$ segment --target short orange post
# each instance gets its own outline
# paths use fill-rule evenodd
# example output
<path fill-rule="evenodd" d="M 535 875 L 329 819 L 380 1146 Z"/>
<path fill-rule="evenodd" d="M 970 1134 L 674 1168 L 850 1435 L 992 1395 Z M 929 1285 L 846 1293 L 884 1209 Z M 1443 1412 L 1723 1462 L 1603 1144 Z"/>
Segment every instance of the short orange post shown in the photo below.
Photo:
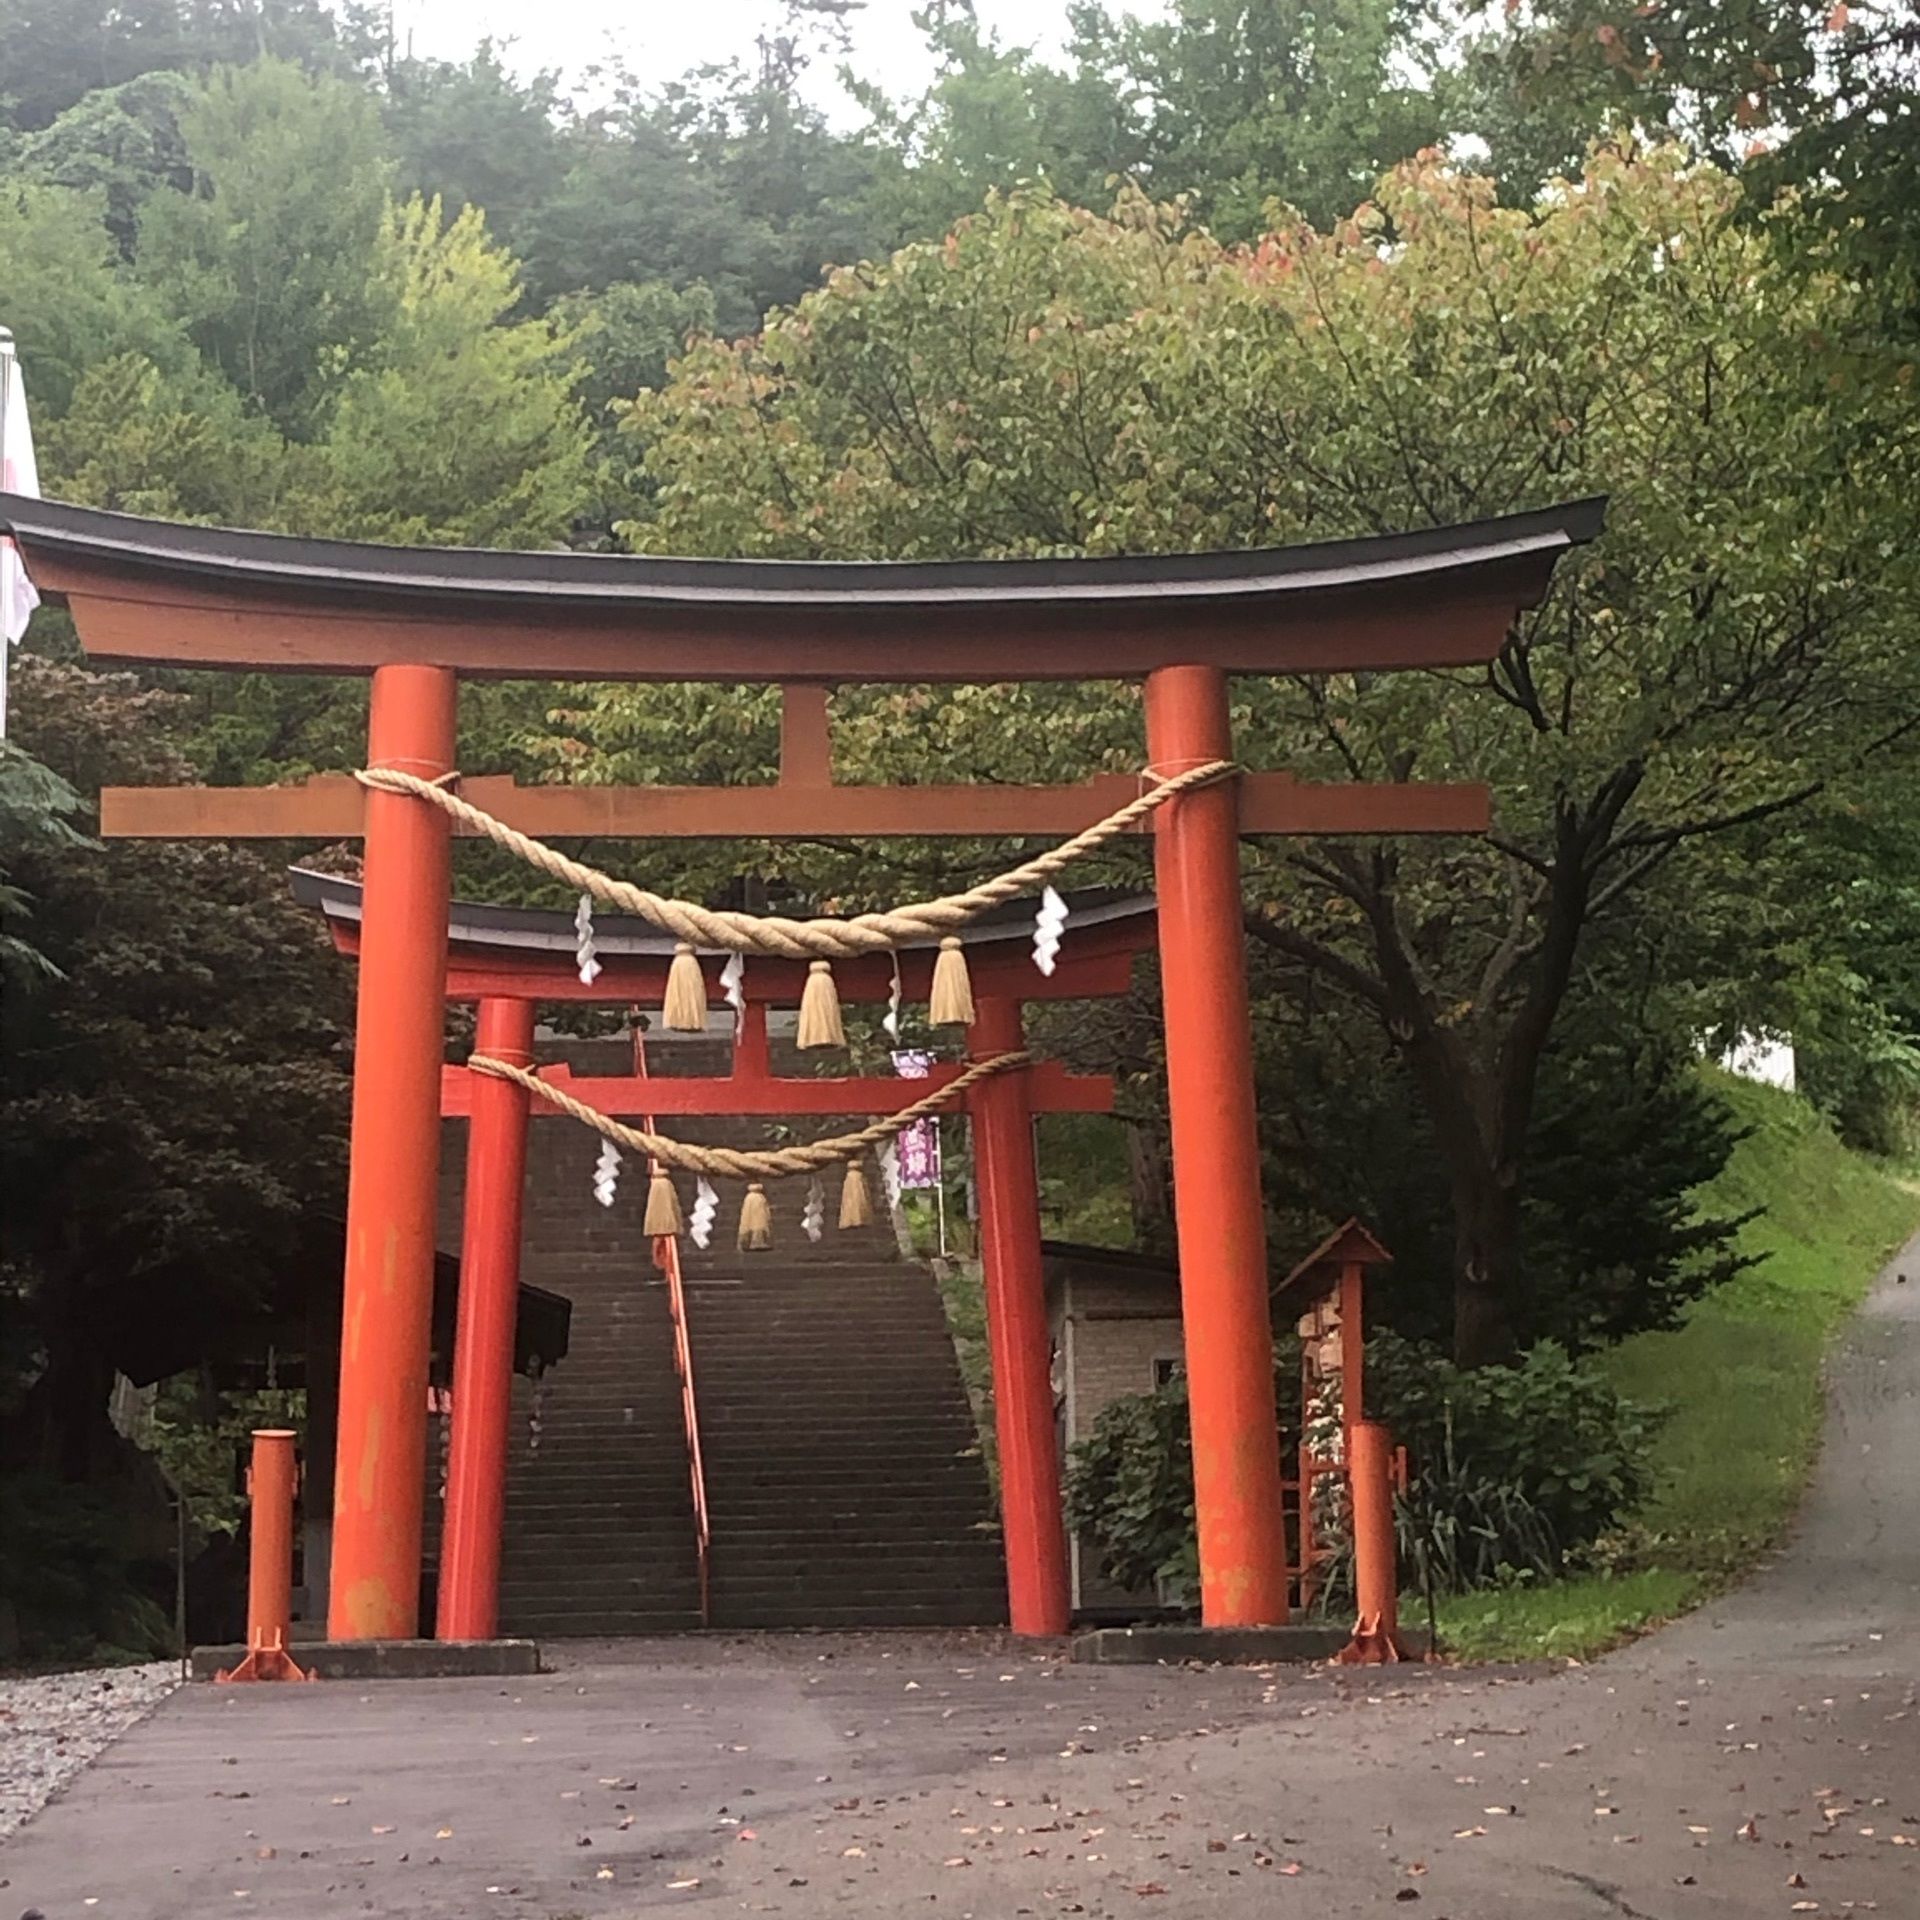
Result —
<path fill-rule="evenodd" d="M 1288 1621 L 1288 1588 L 1267 1266 L 1266 1227 L 1258 1148 L 1239 851 L 1237 782 L 1227 780 L 1174 799 L 1156 819 L 1155 857 L 1175 1211 L 1193 1455 L 1202 1616 L 1208 1627 L 1274 1626 Z M 1233 758 L 1226 678 L 1217 667 L 1179 664 L 1150 673 L 1144 694 L 1148 756 L 1155 775 L 1170 776 L 1204 762 Z"/>
<path fill-rule="evenodd" d="M 1362 1420 L 1349 1427 L 1347 1441 L 1353 1527 L 1357 1619 L 1351 1640 L 1336 1658 L 1342 1664 L 1384 1664 L 1398 1662 L 1403 1656 L 1397 1621 L 1397 1563 L 1393 1502 L 1394 1451 L 1388 1429 L 1381 1423 Z"/>
<path fill-rule="evenodd" d="M 290 1430 L 257 1430 L 253 1435 L 252 1458 L 248 1473 L 250 1543 L 247 1653 L 238 1667 L 217 1673 L 217 1682 L 304 1681 L 313 1678 L 293 1661 L 286 1648 L 290 1638 L 294 1501 L 296 1485 L 295 1434 Z"/>

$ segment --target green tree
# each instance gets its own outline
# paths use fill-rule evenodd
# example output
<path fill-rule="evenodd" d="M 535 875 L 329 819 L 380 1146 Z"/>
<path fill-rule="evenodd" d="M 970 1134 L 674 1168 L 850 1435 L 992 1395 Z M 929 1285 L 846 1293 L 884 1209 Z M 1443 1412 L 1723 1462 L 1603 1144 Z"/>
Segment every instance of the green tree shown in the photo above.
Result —
<path fill-rule="evenodd" d="M 1548 0 L 1494 17 L 1490 4 L 1468 9 L 1485 20 L 1460 70 L 1473 125 L 1486 131 L 1506 174 L 1531 186 L 1576 156 L 1609 114 L 1688 139 L 1744 173 L 1754 208 L 1769 208 L 1789 189 L 1822 243 L 1842 245 L 1858 270 L 1874 275 L 1889 310 L 1910 326 L 1920 317 L 1920 257 L 1910 212 L 1920 201 L 1920 12 L 1907 0 L 1686 0 L 1623 9 L 1607 0 Z M 1779 229 L 1793 238 L 1800 222 Z"/>
<path fill-rule="evenodd" d="M 133 251 L 139 209 L 149 194 L 163 186 L 185 192 L 193 181 L 179 118 L 193 97 L 190 82 L 178 73 L 156 72 L 89 93 L 45 129 L 20 141 L 15 164 L 22 175 L 55 185 L 99 193 L 104 202 L 107 225 L 123 255 Z"/>
<path fill-rule="evenodd" d="M 103 1447 L 110 1368 L 101 1347 L 102 1299 L 140 1273 L 180 1259 L 194 1264 L 213 1296 L 244 1312 L 304 1232 L 313 1209 L 338 1204 L 346 1108 L 342 1043 L 350 985 L 318 927 L 292 903 L 280 868 L 255 854 L 217 845 L 77 845 L 40 834 L 8 847 L 8 880 L 33 900 L 33 937 L 55 974 L 9 987 L 0 1016 L 8 1068 L 0 1103 L 0 1175 L 9 1194 L 5 1262 L 10 1378 L 0 1384 L 0 1456 L 70 1478 L 86 1478 Z M 134 681 L 23 660 L 13 716 L 20 743 L 85 795 L 114 780 L 177 782 L 188 773 L 171 739 L 178 703 Z"/>
<path fill-rule="evenodd" d="M 248 413 L 234 390 L 199 364 L 171 374 L 142 353 L 112 354 L 93 363 L 81 378 L 65 411 L 50 422 L 42 436 L 42 464 L 59 496 L 77 503 L 164 519 L 195 520 L 270 528 L 283 523 L 282 503 L 293 481 L 293 454 L 268 422 Z"/>
<path fill-rule="evenodd" d="M 0 917 L 0 974 L 19 988 L 32 976 L 58 970 L 21 930 L 32 915 L 32 898 L 8 878 L 14 864 L 29 850 L 47 851 L 82 847 L 89 843 L 70 823 L 85 804 L 70 784 L 10 741 L 0 737 Z"/>
<path fill-rule="evenodd" d="M 682 289 L 662 280 L 619 282 L 598 291 L 563 294 L 548 311 L 555 329 L 575 343 L 579 355 L 578 398 L 594 436 L 593 459 L 598 497 L 589 524 L 576 529 L 574 545 L 610 546 L 612 523 L 647 488 L 642 437 L 622 427 L 626 401 L 636 392 L 664 386 L 671 364 L 694 338 L 712 333 L 717 315 L 712 291 L 701 282 Z"/>
<path fill-rule="evenodd" d="M 391 74 L 386 117 L 401 187 L 428 200 L 438 198 L 453 217 L 471 206 L 483 211 L 490 230 L 509 250 L 523 257 L 537 238 L 543 214 L 560 190 L 570 161 L 567 110 L 555 74 L 543 73 L 522 84 L 504 67 L 496 47 L 488 41 L 465 63 L 403 61 Z"/>
<path fill-rule="evenodd" d="M 340 0 L 70 0 L 0 0 L 0 45 L 6 48 L 7 64 L 0 81 L 0 125 L 30 131 L 47 128 L 94 90 L 116 88 L 143 75 L 162 72 L 204 73 L 216 64 L 278 57 L 318 70 L 345 72 L 369 62 L 385 41 L 383 7 Z"/>
<path fill-rule="evenodd" d="M 362 364 L 331 392 L 328 428 L 319 448 L 326 497 L 306 515 L 343 536 L 413 544 L 547 547 L 563 541 L 588 497 L 588 432 L 573 396 L 572 342 L 543 320 L 510 321 L 519 294 L 514 261 L 489 239 L 480 210 L 470 207 L 447 225 L 438 206 L 415 199 L 388 215 L 369 276 L 391 318 Z"/>
<path fill-rule="evenodd" d="M 1196 216 L 1226 238 L 1241 239 L 1265 230 L 1267 203 L 1277 198 L 1324 222 L 1347 212 L 1385 167 L 1438 140 L 1443 128 L 1440 108 L 1422 76 L 1428 60 L 1415 31 L 1423 10 L 1400 0 L 1276 0 L 1257 7 L 1233 0 L 1185 0 L 1147 15 L 1082 0 L 1071 6 L 1068 57 L 1057 66 L 983 31 L 968 0 L 955 0 L 917 14 L 941 67 L 924 98 L 902 106 L 873 86 L 858 89 L 878 135 L 905 155 L 875 194 L 899 240 L 921 237 L 969 211 L 987 189 L 1043 180 L 1070 202 L 1103 206 L 1117 175 L 1164 199 L 1185 196 Z"/>
<path fill-rule="evenodd" d="M 195 359 L 191 345 L 157 299 L 122 274 L 100 195 L 20 179 L 0 187 L 0 260 L 5 262 L 7 315 L 29 383 L 37 429 L 64 414 L 85 371 L 129 351 L 151 356 L 177 372 Z"/>
<path fill-rule="evenodd" d="M 1404 1060 L 1446 1165 L 1453 1233 L 1454 1350 L 1468 1364 L 1510 1354 L 1525 1320 L 1520 1228 L 1543 1063 L 1596 924 L 1742 826 L 1789 813 L 1920 715 L 1911 654 L 1896 641 L 1916 595 L 1913 556 L 1894 522 L 1913 479 L 1909 363 L 1884 345 L 1866 294 L 1841 271 L 1807 273 L 1729 217 L 1736 189 L 1677 153 L 1599 150 L 1584 176 L 1529 210 L 1500 208 L 1489 185 L 1431 160 L 1398 170 L 1356 219 L 1231 250 L 1135 200 L 1104 221 L 1031 193 L 998 200 L 940 245 L 908 248 L 883 268 L 843 272 L 757 342 L 690 353 L 668 391 L 635 406 L 657 492 L 629 533 L 646 550 L 838 556 L 1224 547 L 1449 522 L 1594 491 L 1614 495 L 1607 537 L 1564 563 L 1549 601 L 1520 620 L 1488 673 L 1247 684 L 1239 694 L 1239 734 L 1250 760 L 1335 778 L 1487 777 L 1496 795 L 1496 830 L 1487 842 L 1264 848 L 1251 873 L 1257 941 L 1370 1015 Z M 1067 701 L 1085 718 L 1035 733 L 1033 696 L 933 697 L 873 747 L 890 772 L 975 734 L 980 764 L 1024 754 L 1058 772 L 1070 737 L 1080 766 L 1138 755 L 1131 701 L 1092 689 Z"/>
<path fill-rule="evenodd" d="M 311 437 L 322 425 L 327 400 L 341 374 L 360 364 L 392 319 L 386 279 L 368 271 L 378 246 L 386 207 L 388 163 L 377 111 L 369 94 L 342 80 L 310 78 L 289 63 L 268 60 L 245 68 L 220 68 L 202 86 L 181 120 L 195 190 L 153 196 L 141 221 L 137 256 L 142 277 L 185 323 L 204 354 L 254 407 L 294 439 Z"/>

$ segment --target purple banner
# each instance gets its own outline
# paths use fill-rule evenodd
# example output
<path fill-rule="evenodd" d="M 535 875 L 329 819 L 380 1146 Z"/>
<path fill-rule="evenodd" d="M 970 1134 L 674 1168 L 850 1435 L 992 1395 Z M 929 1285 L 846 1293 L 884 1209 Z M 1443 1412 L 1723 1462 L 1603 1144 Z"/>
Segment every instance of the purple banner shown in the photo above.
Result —
<path fill-rule="evenodd" d="M 942 1168 L 940 1132 L 937 1119 L 929 1118 L 913 1124 L 896 1138 L 896 1152 L 901 1188 L 916 1190 L 940 1188 Z M 936 1057 L 924 1051 L 903 1050 L 894 1052 L 891 1057 L 895 1070 L 903 1079 L 927 1078 Z"/>

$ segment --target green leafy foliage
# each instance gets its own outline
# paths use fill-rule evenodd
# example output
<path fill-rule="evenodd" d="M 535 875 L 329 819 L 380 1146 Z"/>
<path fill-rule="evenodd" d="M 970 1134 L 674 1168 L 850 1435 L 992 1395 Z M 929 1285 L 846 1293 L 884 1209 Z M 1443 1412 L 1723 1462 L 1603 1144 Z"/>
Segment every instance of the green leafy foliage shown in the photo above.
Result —
<path fill-rule="evenodd" d="M 1161 1581 L 1176 1593 L 1193 1593 L 1198 1585 L 1191 1436 L 1185 1378 L 1180 1376 L 1151 1392 L 1121 1397 L 1101 1410 L 1088 1434 L 1070 1451 L 1065 1478 L 1066 1513 L 1070 1528 L 1086 1537 L 1098 1555 L 1103 1576 L 1129 1589 L 1149 1588 Z"/>
<path fill-rule="evenodd" d="M 1368 1408 L 1409 1450 L 1411 1479 L 1400 1513 L 1401 1546 L 1409 1568 L 1444 1592 L 1557 1575 L 1637 1507 L 1651 1489 L 1650 1447 L 1656 1422 L 1623 1398 L 1602 1372 L 1547 1341 L 1532 1347 L 1511 1367 L 1459 1370 L 1439 1351 L 1381 1331 L 1367 1341 Z M 1067 1484 L 1068 1521 L 1091 1541 L 1105 1576 L 1134 1589 L 1162 1582 L 1176 1594 L 1192 1594 L 1197 1563 L 1187 1386 L 1182 1376 L 1149 1393 L 1123 1397 L 1104 1408 L 1070 1456 Z M 1298 1442 L 1298 1373 L 1292 1356 L 1284 1353 L 1275 1373 L 1283 1449 Z"/>
<path fill-rule="evenodd" d="M 1657 876 L 1697 888 L 1704 870 L 1736 883 L 1738 835 L 1850 784 L 1901 740 L 1920 696 L 1900 623 L 1917 590 L 1912 555 L 1889 510 L 1909 484 L 1913 444 L 1878 427 L 1901 407 L 1912 370 L 1844 271 L 1806 272 L 1731 218 L 1736 190 L 1677 149 L 1597 148 L 1581 177 L 1529 207 L 1502 207 L 1491 185 L 1431 157 L 1395 171 L 1354 219 L 1231 248 L 1135 195 L 1101 219 L 1033 190 L 997 197 L 940 243 L 907 247 L 884 265 L 845 270 L 753 341 L 699 344 L 631 413 L 653 488 L 624 532 L 640 550 L 832 557 L 1132 551 L 1237 546 L 1449 521 L 1605 490 L 1612 501 L 1606 538 L 1561 566 L 1552 595 L 1517 623 L 1489 673 L 1246 683 L 1235 732 L 1249 758 L 1332 779 L 1486 778 L 1498 799 L 1489 840 L 1261 849 L 1253 858 L 1251 931 L 1274 954 L 1279 988 L 1308 979 L 1376 1024 L 1405 1070 L 1447 1183 L 1456 1354 L 1473 1362 L 1510 1355 L 1528 1335 L 1523 1218 L 1527 1163 L 1553 1039 L 1601 934 Z M 1138 762 L 1137 708 L 1129 691 L 1098 688 L 850 699 L 849 770 L 940 754 L 998 770 L 1012 741 L 1076 744 L 1078 766 Z M 598 730 L 667 724 L 657 695 L 614 690 L 575 715 L 574 765 L 593 773 Z M 868 761 L 857 718 L 863 705 L 896 718 Z M 1598 1016 L 1645 1022 L 1649 992 L 1639 987 Z"/>
<path fill-rule="evenodd" d="M 1598 1367 L 1574 1360 L 1554 1341 L 1533 1345 L 1514 1366 L 1460 1370 L 1440 1352 L 1381 1330 L 1366 1343 L 1369 1408 L 1408 1450 L 1411 1478 L 1401 1511 L 1401 1542 L 1418 1581 L 1449 1592 L 1497 1583 L 1517 1575 L 1553 1578 L 1635 1509 L 1652 1489 L 1651 1443 L 1656 1424 L 1649 1413 L 1626 1401 Z"/>
<path fill-rule="evenodd" d="M 70 823 L 84 811 L 85 802 L 69 783 L 7 739 L 0 739 L 0 916 L 4 916 L 4 928 L 0 930 L 0 972 L 11 978 L 16 987 L 24 985 L 26 975 L 59 973 L 57 967 L 18 930 L 32 915 L 31 896 L 7 877 L 23 853 L 82 847 L 92 844 Z"/>
<path fill-rule="evenodd" d="M 289 63 L 264 61 L 245 68 L 217 68 L 182 115 L 181 128 L 195 183 L 191 194 L 157 193 L 146 202 L 137 245 L 142 270 L 209 359 L 250 404 L 295 439 L 310 438 L 322 422 L 333 377 L 356 363 L 389 323 L 394 292 L 386 278 L 366 271 L 381 234 L 389 171 L 376 108 L 365 92 L 340 80 L 310 78 Z"/>
<path fill-rule="evenodd" d="M 0 1097 L 0 1179 L 7 1193 L 5 1370 L 0 1372 L 0 1456 L 86 1479 L 103 1457 L 110 1368 L 99 1340 L 119 1292 L 147 1272 L 190 1264 L 211 1300 L 247 1312 L 310 1230 L 310 1215 L 339 1206 L 347 1100 L 343 1041 L 351 984 L 312 918 L 292 903 L 279 865 L 227 846 L 128 842 L 97 845 L 39 836 L 9 849 L 9 880 L 33 901 L 32 939 L 58 977 L 10 984 L 0 1016 L 7 1071 Z M 177 780 L 184 769 L 170 735 L 179 722 L 176 699 L 116 678 L 30 660 L 20 663 L 11 720 L 20 742 L 90 795 L 105 783 Z"/>
<path fill-rule="evenodd" d="M 154 1596 L 165 1589 L 165 1567 L 156 1547 L 130 1537 L 124 1504 L 111 1492 L 72 1485 L 45 1473 L 0 1474 L 0 1534 L 8 1549 L 0 1557 L 0 1663 L 53 1666 L 153 1659 L 176 1651 L 172 1622 Z"/>

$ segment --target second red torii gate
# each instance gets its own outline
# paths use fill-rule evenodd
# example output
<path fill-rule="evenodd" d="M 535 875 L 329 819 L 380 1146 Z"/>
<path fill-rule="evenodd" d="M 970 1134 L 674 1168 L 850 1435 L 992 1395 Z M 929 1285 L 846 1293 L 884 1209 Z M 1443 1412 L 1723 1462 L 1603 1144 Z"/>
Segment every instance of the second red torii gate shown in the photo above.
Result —
<path fill-rule="evenodd" d="M 1059 1635 L 1069 1628 L 1071 1604 L 1044 1284 L 1033 1118 L 1043 1112 L 1112 1112 L 1113 1077 L 1073 1073 L 1049 1060 L 977 1084 L 956 1108 L 974 1127 L 983 1283 L 995 1386 L 994 1403 L 1010 1625 L 1022 1635 Z M 466 1197 L 437 1629 L 442 1639 L 486 1639 L 496 1634 L 527 1121 L 545 1110 L 512 1084 L 450 1064 L 441 1074 L 441 1115 L 469 1120 Z M 595 921 L 596 979 L 580 981 L 565 915 L 453 903 L 446 997 L 477 1004 L 478 1051 L 531 1066 L 536 1004 L 568 1001 L 647 1009 L 661 1004 L 674 943 L 638 921 L 603 914 Z M 540 1077 L 608 1116 L 649 1121 L 670 1115 L 873 1116 L 957 1078 L 963 1062 L 938 1063 L 913 1083 L 891 1076 L 776 1076 L 770 1069 L 767 1009 L 797 1000 L 803 963 L 759 960 L 746 970 L 729 1075 L 577 1075 L 563 1064 L 539 1068 Z M 1028 916 L 981 920 L 964 933 L 978 1016 L 967 1037 L 970 1058 L 988 1057 L 1024 1046 L 1024 1001 L 1103 998 L 1127 991 L 1135 958 L 1155 945 L 1155 914 L 1150 898 L 1069 895 L 1073 913 L 1050 976 L 1033 967 Z M 295 897 L 321 909 L 338 950 L 358 957 L 360 888 L 329 876 L 296 871 Z M 882 957 L 842 964 L 842 996 L 881 1005 L 892 992 L 891 964 Z M 932 944 L 898 954 L 906 1002 L 933 967 Z"/>

